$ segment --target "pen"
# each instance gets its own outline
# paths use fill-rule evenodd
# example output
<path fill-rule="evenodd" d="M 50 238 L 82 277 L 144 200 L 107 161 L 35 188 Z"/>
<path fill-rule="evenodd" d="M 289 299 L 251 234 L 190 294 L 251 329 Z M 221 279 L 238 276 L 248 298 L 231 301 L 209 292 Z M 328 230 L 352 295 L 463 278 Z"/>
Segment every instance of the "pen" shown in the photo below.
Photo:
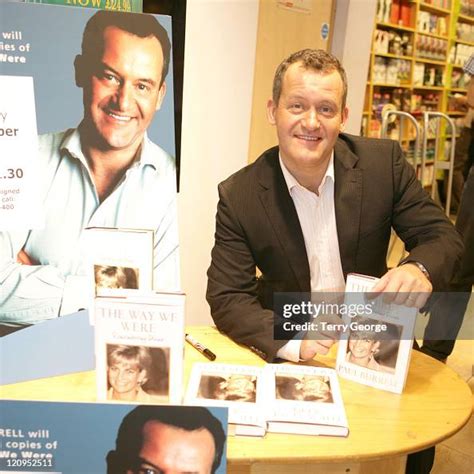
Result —
<path fill-rule="evenodd" d="M 216 355 L 211 351 L 195 339 L 195 338 L 188 334 L 185 334 L 185 340 L 189 343 L 197 350 L 210 360 L 213 361 L 216 359 Z"/>

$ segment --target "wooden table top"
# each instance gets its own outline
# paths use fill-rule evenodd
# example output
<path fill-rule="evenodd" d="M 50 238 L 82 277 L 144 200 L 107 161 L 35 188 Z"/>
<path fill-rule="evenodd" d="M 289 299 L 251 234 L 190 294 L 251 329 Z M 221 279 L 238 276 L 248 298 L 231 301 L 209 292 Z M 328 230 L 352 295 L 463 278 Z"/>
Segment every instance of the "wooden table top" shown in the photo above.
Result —
<path fill-rule="evenodd" d="M 315 462 L 367 461 L 411 453 L 436 444 L 453 435 L 466 424 L 472 412 L 472 394 L 467 384 L 449 367 L 417 351 L 413 351 L 405 391 L 400 395 L 379 390 L 339 378 L 350 430 L 348 438 L 277 434 L 269 433 L 263 438 L 229 437 L 227 459 L 234 464 L 260 462 L 296 463 Z M 4 399 L 88 402 L 95 402 L 95 371 L 90 371 L 14 384 L 0 387 L 0 397 Z M 188 327 L 187 331 L 217 355 L 216 362 L 262 366 L 265 362 L 249 350 L 238 345 L 211 327 Z M 187 343 L 185 349 L 185 371 L 184 380 L 186 385 L 193 362 L 210 362 Z M 336 350 L 334 346 L 329 355 L 324 357 L 320 356 L 305 364 L 324 367 L 335 367 Z"/>

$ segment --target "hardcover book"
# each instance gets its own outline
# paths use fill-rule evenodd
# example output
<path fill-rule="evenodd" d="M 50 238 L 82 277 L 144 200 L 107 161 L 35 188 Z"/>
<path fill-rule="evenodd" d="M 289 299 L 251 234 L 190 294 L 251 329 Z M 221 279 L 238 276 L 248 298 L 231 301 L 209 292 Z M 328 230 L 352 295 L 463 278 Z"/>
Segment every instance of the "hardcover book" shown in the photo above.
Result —
<path fill-rule="evenodd" d="M 86 270 L 89 275 L 89 281 L 93 289 L 94 296 L 112 296 L 125 290 L 151 291 L 153 287 L 153 251 L 154 245 L 153 241 L 154 235 L 153 230 L 94 227 L 84 229 L 82 245 L 83 244 L 86 266 Z"/>
<path fill-rule="evenodd" d="M 226 473 L 226 446 L 227 410 L 222 408 L 212 408 L 177 406 L 121 405 L 94 403 L 67 403 L 1 400 L 0 405 L 1 420 L 0 431 L 0 473 L 50 473 L 85 474 L 129 472 L 162 472 L 167 466 L 173 468 L 173 472 L 184 471 Z M 191 460 L 182 454 L 173 457 L 172 465 L 166 464 L 164 457 L 176 443 L 176 432 L 186 444 L 188 452 L 197 452 Z M 149 449 L 150 443 L 160 443 L 160 450 Z M 166 431 L 155 429 L 165 425 Z"/>
<path fill-rule="evenodd" d="M 222 364 L 198 363 L 193 366 L 185 400 L 187 404 L 210 406 L 224 406 L 229 408 L 229 432 L 236 435 L 263 436 L 268 432 L 340 436 L 348 436 L 348 426 L 336 372 L 332 369 L 304 366 L 269 364 L 263 367 Z"/>
<path fill-rule="evenodd" d="M 151 293 L 146 295 L 119 297 L 96 297 L 95 302 L 95 321 L 97 396 L 98 400 L 146 403 L 180 403 L 182 391 L 184 340 L 184 294 Z"/>
<path fill-rule="evenodd" d="M 345 303 L 349 305 L 356 305 L 360 308 L 364 308 L 364 313 L 360 313 L 353 317 L 346 315 L 342 317 L 344 325 L 347 329 L 342 333 L 338 348 L 336 369 L 340 376 L 372 387 L 397 393 L 401 393 L 404 387 L 409 366 L 413 341 L 413 336 L 417 313 L 417 309 L 399 305 L 383 303 L 383 295 L 373 299 L 367 299 L 367 294 L 379 279 L 363 275 L 349 274 L 347 279 Z"/>

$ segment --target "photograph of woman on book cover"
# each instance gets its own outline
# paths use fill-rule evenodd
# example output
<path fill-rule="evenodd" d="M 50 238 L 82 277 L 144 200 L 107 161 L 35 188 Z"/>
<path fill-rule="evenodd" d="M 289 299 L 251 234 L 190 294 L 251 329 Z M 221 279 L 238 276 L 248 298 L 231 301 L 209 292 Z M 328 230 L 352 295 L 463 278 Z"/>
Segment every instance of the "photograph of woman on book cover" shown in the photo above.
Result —
<path fill-rule="evenodd" d="M 107 344 L 107 400 L 134 401 L 144 403 L 152 403 L 167 402 L 169 397 L 169 373 L 168 368 L 169 348 L 153 348 L 141 346 L 135 346 Z"/>
<path fill-rule="evenodd" d="M 201 378 L 198 391 L 198 398 L 255 403 L 256 401 L 257 378 L 255 376 L 242 374 L 233 374 L 229 375 L 203 375 Z"/>
<path fill-rule="evenodd" d="M 374 329 L 354 330 L 350 332 L 346 356 L 346 361 L 356 365 L 376 371 L 394 373 L 399 349 L 402 327 L 391 323 L 383 322 L 387 329 L 382 332 L 378 332 Z M 382 322 L 368 318 L 360 318 L 356 320 L 358 326 L 370 327 L 374 327 L 381 324 Z"/>
<path fill-rule="evenodd" d="M 139 268 L 134 268 L 118 266 L 94 265 L 94 273 L 96 289 L 102 288 L 113 289 L 138 289 L 139 273 Z"/>
<path fill-rule="evenodd" d="M 281 400 L 306 401 L 325 403 L 333 403 L 333 399 L 330 384 L 329 377 L 312 375 L 303 375 L 298 377 L 294 376 L 280 375 L 275 375 L 275 391 L 276 399 Z"/>

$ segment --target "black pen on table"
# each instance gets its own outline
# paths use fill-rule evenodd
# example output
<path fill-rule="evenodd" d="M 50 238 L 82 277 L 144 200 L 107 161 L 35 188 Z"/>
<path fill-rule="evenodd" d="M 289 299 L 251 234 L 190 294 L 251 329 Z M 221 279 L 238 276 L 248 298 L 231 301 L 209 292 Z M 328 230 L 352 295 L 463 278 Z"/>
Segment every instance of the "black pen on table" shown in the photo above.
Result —
<path fill-rule="evenodd" d="M 188 334 L 185 334 L 185 340 L 197 350 L 210 360 L 213 361 L 216 359 L 216 355 L 202 344 L 199 342 L 192 336 Z"/>

